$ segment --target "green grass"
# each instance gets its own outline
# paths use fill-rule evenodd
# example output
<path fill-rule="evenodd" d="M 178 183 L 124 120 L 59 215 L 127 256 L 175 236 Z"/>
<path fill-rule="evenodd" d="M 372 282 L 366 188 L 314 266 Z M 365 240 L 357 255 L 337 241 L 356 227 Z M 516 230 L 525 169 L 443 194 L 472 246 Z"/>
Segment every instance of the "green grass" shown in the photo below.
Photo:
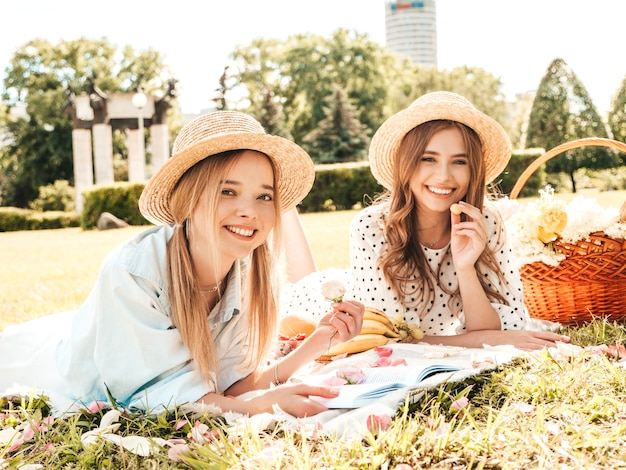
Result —
<path fill-rule="evenodd" d="M 164 448 L 144 458 L 109 442 L 99 441 L 92 447 L 81 443 L 82 434 L 97 427 L 104 412 L 84 413 L 59 419 L 34 433 L 30 440 L 14 449 L 0 443 L 0 468 L 16 468 L 29 462 L 45 468 L 180 469 L 186 468 L 209 469 L 405 469 L 409 468 L 480 469 L 626 468 L 626 370 L 619 361 L 619 349 L 626 341 L 626 328 L 619 323 L 597 318 L 589 324 L 564 330 L 581 349 L 568 356 L 543 352 L 456 383 L 450 383 L 424 393 L 414 404 L 401 407 L 390 428 L 354 441 L 340 441 L 309 429 L 276 429 L 258 432 L 248 427 L 235 433 L 214 417 L 193 415 L 178 408 L 154 417 L 122 410 L 116 435 L 179 440 L 187 446 L 186 463 L 175 462 Z M 58 311 L 75 308 L 84 300 L 95 280 L 100 262 L 114 246 L 146 228 L 142 226 L 102 232 L 74 229 L 0 233 L 0 330 L 7 324 Z M 356 211 L 301 215 L 319 269 L 348 266 L 348 225 Z M 31 396 L 0 401 L 0 432 L 38 425 L 49 413 L 46 402 Z M 593 194 L 605 205 L 621 206 L 626 191 Z M 199 442 L 192 440 L 192 427 L 207 425 L 206 440 Z M 451 404 L 462 396 L 469 399 L 467 407 L 457 410 Z"/>
<path fill-rule="evenodd" d="M 11 232 L 0 233 L 0 258 L 2 266 L 0 277 L 0 331 L 8 324 L 21 322 L 50 313 L 75 309 L 83 302 L 95 282 L 100 264 L 113 247 L 148 227 L 129 227 L 121 229 L 102 231 L 83 231 L 78 228 L 54 230 Z M 348 246 L 348 224 L 357 211 L 339 211 L 335 212 L 303 214 L 302 219 L 305 230 L 309 236 L 318 269 L 333 267 L 344 268 L 349 267 Z"/>

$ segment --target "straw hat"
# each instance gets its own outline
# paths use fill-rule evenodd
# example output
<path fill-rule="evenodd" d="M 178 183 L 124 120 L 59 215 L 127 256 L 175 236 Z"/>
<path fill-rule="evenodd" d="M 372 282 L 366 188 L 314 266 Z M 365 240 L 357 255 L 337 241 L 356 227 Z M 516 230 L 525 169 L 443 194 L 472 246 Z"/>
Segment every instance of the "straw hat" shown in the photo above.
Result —
<path fill-rule="evenodd" d="M 146 219 L 156 224 L 170 224 L 174 222 L 170 209 L 170 197 L 179 180 L 186 171 L 201 160 L 222 152 L 241 149 L 251 149 L 265 154 L 273 161 L 281 212 L 294 207 L 310 192 L 315 176 L 314 165 L 308 153 L 295 143 L 282 137 L 266 134 L 260 123 L 247 114 L 235 111 L 218 111 L 198 117 L 182 128 L 173 145 L 172 156 L 148 181 L 139 200 L 139 207 L 142 214 Z"/>
<path fill-rule="evenodd" d="M 479 136 L 483 147 L 486 175 L 486 183 L 490 182 L 504 170 L 511 156 L 511 144 L 507 134 L 499 123 L 485 114 L 479 111 L 465 98 L 455 93 L 439 91 L 426 94 L 414 101 L 410 106 L 387 119 L 376 132 L 371 141 L 369 155 L 371 172 L 380 184 L 389 190 L 393 185 L 393 168 L 397 151 L 404 136 L 415 127 L 426 122 L 434 120 L 453 120 L 464 124 L 473 129 Z"/>

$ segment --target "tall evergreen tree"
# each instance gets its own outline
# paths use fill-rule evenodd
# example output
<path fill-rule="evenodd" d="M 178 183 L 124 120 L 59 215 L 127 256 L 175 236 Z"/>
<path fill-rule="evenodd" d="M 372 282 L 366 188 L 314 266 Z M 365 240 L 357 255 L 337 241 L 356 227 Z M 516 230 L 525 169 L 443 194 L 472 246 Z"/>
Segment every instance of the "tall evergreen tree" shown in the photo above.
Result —
<path fill-rule="evenodd" d="M 587 137 L 608 137 L 607 129 L 584 86 L 563 59 L 557 58 L 550 65 L 541 81 L 534 100 L 529 119 L 526 148 L 543 148 L 548 150 L 562 143 Z M 575 171 L 584 167 L 593 170 L 615 167 L 618 163 L 616 153 L 604 147 L 584 147 L 565 152 L 546 163 L 546 171 L 550 173 L 567 173 L 570 179 L 573 192 L 576 192 Z"/>
<path fill-rule="evenodd" d="M 369 141 L 369 132 L 366 126 L 359 121 L 355 107 L 347 97 L 345 91 L 340 87 L 335 85 L 332 92 L 326 99 L 326 106 L 324 110 L 325 117 L 321 120 L 315 129 L 303 137 L 303 145 L 316 163 L 329 163 L 355 161 L 364 159 Z"/>
<path fill-rule="evenodd" d="M 256 117 L 266 131 L 267 133 L 280 136 L 291 140 L 292 138 L 291 134 L 285 125 L 283 110 L 281 104 L 275 96 L 273 90 L 269 89 L 265 92 L 262 105 Z"/>

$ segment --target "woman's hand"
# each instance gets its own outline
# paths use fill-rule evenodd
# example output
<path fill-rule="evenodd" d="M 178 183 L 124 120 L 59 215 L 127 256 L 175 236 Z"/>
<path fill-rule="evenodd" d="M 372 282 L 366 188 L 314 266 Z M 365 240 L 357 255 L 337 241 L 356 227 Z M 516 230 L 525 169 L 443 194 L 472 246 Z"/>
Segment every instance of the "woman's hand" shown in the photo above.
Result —
<path fill-rule="evenodd" d="M 458 203 L 460 210 L 468 216 L 467 221 L 461 221 L 461 214 L 451 213 L 451 251 L 456 269 L 473 268 L 477 259 L 484 250 L 487 243 L 487 236 L 484 224 L 483 216 L 479 209 L 467 203 L 461 201 Z"/>
<path fill-rule="evenodd" d="M 333 311 L 323 317 L 318 324 L 318 326 L 314 333 L 321 335 L 326 336 L 328 341 L 325 346 L 329 347 L 338 343 L 347 341 L 360 333 L 362 326 L 364 313 L 365 309 L 363 303 L 351 300 L 332 303 Z"/>
<path fill-rule="evenodd" d="M 315 415 L 321 412 L 329 410 L 325 406 L 316 401 L 311 399 L 310 396 L 318 396 L 328 398 L 333 398 L 338 395 L 338 391 L 329 387 L 325 386 L 312 385 L 299 382 L 290 382 L 267 390 L 261 395 L 250 399 L 253 409 L 258 410 L 250 414 L 255 414 L 263 412 L 273 412 L 273 405 L 279 406 L 281 410 L 295 417 L 300 418 Z"/>

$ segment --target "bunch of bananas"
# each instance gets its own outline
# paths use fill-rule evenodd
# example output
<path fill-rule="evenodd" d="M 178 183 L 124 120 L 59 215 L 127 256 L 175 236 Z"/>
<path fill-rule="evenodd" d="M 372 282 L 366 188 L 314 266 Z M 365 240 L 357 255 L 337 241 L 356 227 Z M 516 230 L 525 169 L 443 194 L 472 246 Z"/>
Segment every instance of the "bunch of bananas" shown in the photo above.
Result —
<path fill-rule="evenodd" d="M 401 341 L 407 338 L 409 334 L 419 340 L 424 334 L 414 325 L 412 330 L 407 326 L 403 324 L 398 326 L 383 312 L 371 307 L 366 307 L 365 310 L 362 328 L 360 334 L 348 341 L 334 345 L 326 352 L 325 357 L 343 354 L 351 354 L 361 352 L 393 342 Z"/>

